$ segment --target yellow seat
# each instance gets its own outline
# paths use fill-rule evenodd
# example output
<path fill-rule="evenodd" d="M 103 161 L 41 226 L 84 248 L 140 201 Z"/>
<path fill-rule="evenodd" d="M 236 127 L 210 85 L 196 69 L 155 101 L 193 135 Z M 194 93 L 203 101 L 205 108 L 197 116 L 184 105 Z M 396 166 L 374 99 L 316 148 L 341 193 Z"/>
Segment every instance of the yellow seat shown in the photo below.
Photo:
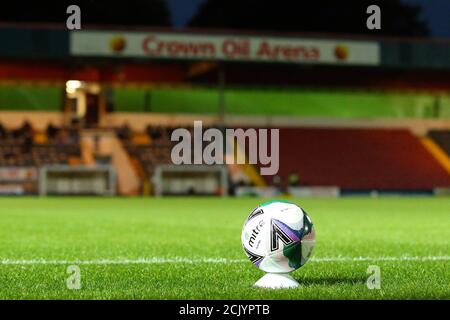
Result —
<path fill-rule="evenodd" d="M 36 132 L 33 137 L 33 139 L 34 143 L 39 144 L 44 144 L 48 142 L 48 138 L 46 134 L 42 132 Z"/>
<path fill-rule="evenodd" d="M 151 143 L 151 138 L 145 133 L 137 133 L 133 135 L 132 140 L 133 143 L 138 145 L 149 144 Z"/>

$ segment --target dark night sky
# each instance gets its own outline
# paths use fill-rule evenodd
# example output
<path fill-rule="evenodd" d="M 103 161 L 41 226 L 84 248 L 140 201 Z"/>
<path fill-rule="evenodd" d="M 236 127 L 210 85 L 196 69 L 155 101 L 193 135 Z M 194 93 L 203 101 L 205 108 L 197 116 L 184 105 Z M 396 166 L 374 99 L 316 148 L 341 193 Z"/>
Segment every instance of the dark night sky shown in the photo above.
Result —
<path fill-rule="evenodd" d="M 423 10 L 422 15 L 423 19 L 427 21 L 433 37 L 445 37 L 450 38 L 450 0 L 403 0 L 403 2 L 408 3 L 418 4 L 422 6 Z"/>
<path fill-rule="evenodd" d="M 198 8 L 198 6 L 205 0 L 167 0 L 169 8 L 171 13 L 172 19 L 172 23 L 177 27 L 181 27 L 185 25 L 190 19 L 194 14 Z"/>
<path fill-rule="evenodd" d="M 406 3 L 420 4 L 423 8 L 422 18 L 427 21 L 431 31 L 432 36 L 437 37 L 445 37 L 450 38 L 450 0 L 402 0 Z M 205 0 L 168 0 L 169 6 L 171 12 L 173 24 L 177 27 L 183 26 L 187 23 L 198 8 L 198 6 Z"/>

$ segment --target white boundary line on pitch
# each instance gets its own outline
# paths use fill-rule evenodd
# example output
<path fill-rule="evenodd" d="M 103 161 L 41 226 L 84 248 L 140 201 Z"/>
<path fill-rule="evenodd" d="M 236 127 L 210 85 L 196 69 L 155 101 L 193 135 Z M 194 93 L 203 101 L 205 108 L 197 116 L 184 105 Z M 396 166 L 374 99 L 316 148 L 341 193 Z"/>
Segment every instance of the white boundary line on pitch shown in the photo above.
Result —
<path fill-rule="evenodd" d="M 155 257 L 150 258 L 124 259 L 109 259 L 87 260 L 56 260 L 38 259 L 26 260 L 4 259 L 0 259 L 0 265 L 117 265 L 140 264 L 205 264 L 209 263 L 214 264 L 228 264 L 249 262 L 248 259 L 207 258 L 198 258 L 176 257 L 171 258 Z M 411 256 L 389 257 L 351 257 L 339 256 L 337 257 L 332 257 L 312 258 L 308 261 L 317 263 L 324 262 L 372 262 L 395 261 L 450 261 L 450 256 Z"/>

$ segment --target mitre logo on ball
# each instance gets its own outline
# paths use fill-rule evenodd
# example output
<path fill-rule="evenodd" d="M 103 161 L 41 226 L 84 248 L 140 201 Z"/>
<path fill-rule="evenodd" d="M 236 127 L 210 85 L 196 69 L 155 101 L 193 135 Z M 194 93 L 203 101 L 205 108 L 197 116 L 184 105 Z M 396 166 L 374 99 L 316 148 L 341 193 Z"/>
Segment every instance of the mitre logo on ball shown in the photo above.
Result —
<path fill-rule="evenodd" d="M 276 277 L 276 280 L 290 280 L 292 285 L 296 281 L 286 274 L 303 266 L 308 260 L 315 245 L 315 233 L 312 222 L 310 218 L 305 211 L 296 205 L 285 201 L 271 201 L 258 207 L 251 212 L 244 224 L 242 234 L 242 242 L 246 255 L 253 264 L 260 269 L 270 274 L 284 274 L 284 278 Z M 263 285 L 267 287 L 272 287 L 272 284 Z"/>

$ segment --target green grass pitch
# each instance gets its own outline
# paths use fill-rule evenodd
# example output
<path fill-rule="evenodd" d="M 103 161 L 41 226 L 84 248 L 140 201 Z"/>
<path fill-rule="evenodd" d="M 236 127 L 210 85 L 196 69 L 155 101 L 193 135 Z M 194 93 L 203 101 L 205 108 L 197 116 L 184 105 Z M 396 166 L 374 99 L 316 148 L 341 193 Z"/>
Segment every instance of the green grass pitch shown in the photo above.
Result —
<path fill-rule="evenodd" d="M 157 199 L 136 198 L 0 198 L 0 299 L 423 299 L 450 299 L 450 198 L 355 198 L 333 199 L 291 199 L 310 214 L 317 232 L 317 244 L 313 254 L 314 259 L 292 274 L 302 285 L 296 289 L 270 290 L 252 288 L 253 283 L 264 274 L 245 259 L 240 240 L 242 223 L 252 209 L 265 200 L 259 199 L 173 198 Z M 72 264 L 78 265 L 81 273 L 81 289 L 69 290 L 66 284 L 68 276 L 67 267 Z M 369 290 L 366 285 L 369 264 L 379 266 L 381 273 L 381 289 Z"/>

